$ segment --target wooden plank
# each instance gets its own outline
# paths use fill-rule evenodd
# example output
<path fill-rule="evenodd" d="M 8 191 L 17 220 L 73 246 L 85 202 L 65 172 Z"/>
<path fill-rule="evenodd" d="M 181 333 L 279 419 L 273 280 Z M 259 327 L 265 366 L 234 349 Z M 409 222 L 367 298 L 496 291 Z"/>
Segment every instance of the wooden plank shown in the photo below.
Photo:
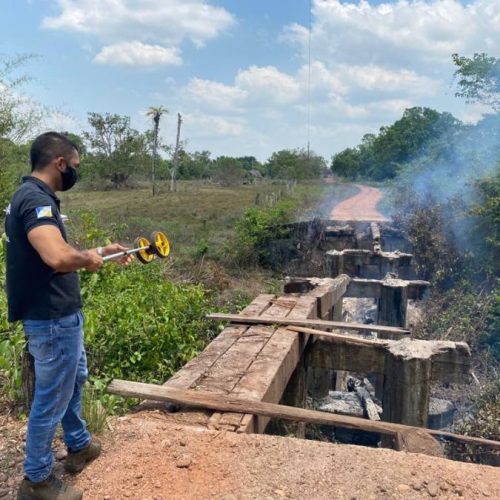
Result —
<path fill-rule="evenodd" d="M 212 392 L 215 387 L 224 388 L 224 393 L 230 393 L 236 388 L 243 377 L 249 372 L 253 374 L 250 379 L 250 384 L 256 384 L 263 383 L 269 385 L 273 381 L 264 375 L 264 382 L 260 381 L 252 368 L 255 361 L 275 333 L 272 327 L 259 326 L 250 328 L 241 339 L 231 349 L 226 359 L 221 359 L 219 368 L 213 377 L 198 385 L 199 389 L 208 386 Z M 264 311 L 263 315 L 269 318 L 276 316 L 286 316 L 295 306 L 297 302 L 297 297 L 281 297 L 271 300 L 271 306 Z M 236 430 L 239 426 L 242 419 L 241 415 L 228 413 L 221 416 L 214 414 L 210 421 L 218 420 L 218 425 L 223 428 Z M 249 344 L 245 347 L 241 346 L 243 343 Z M 254 425 L 259 426 L 259 422 Z"/>
<path fill-rule="evenodd" d="M 200 378 L 196 385 L 197 388 L 211 392 L 220 392 L 229 393 L 239 381 L 267 341 L 270 339 L 274 332 L 272 327 L 259 325 L 255 325 L 250 328 L 234 342 L 228 350 L 221 356 L 216 361 Z"/>
<path fill-rule="evenodd" d="M 330 312 L 334 304 L 338 303 L 344 295 L 350 282 L 350 278 L 344 274 L 334 278 L 324 278 L 319 281 L 314 289 L 308 292 L 306 295 L 316 297 L 318 302 L 318 309 L 317 316 L 321 318 Z M 314 278 L 309 279 L 313 285 L 314 283 Z"/>
<path fill-rule="evenodd" d="M 165 384 L 170 387 L 181 388 L 187 389 L 195 386 L 197 382 L 200 378 L 234 343 L 249 327 L 231 326 L 225 328 L 199 355 L 191 360 L 180 370 L 169 379 Z M 276 296 L 268 294 L 262 294 L 257 297 L 245 308 L 239 313 L 243 316 L 248 315 L 252 317 L 264 311 L 270 306 L 270 301 Z"/>
<path fill-rule="evenodd" d="M 279 328 L 273 335 L 231 393 L 235 396 L 247 399 L 252 399 L 276 403 L 280 401 L 292 374 L 299 362 L 301 353 L 299 335 L 292 338 L 284 328 Z M 269 420 L 267 417 L 258 417 L 255 426 L 255 432 L 260 433 L 264 432 Z"/>
<path fill-rule="evenodd" d="M 404 328 L 369 324 L 353 323 L 337 321 L 331 321 L 315 319 L 296 319 L 288 317 L 274 317 L 272 321 L 265 317 L 261 316 L 253 316 L 243 317 L 239 315 L 231 314 L 213 313 L 206 316 L 209 319 L 217 321 L 230 321 L 234 323 L 249 324 L 268 324 L 292 326 L 310 326 L 337 329 L 342 329 L 360 331 L 368 331 L 388 334 L 395 338 L 401 338 L 410 334 L 410 330 Z"/>
<path fill-rule="evenodd" d="M 178 404 L 201 408 L 247 414 L 256 414 L 274 418 L 335 426 L 381 433 L 387 435 L 392 435 L 409 430 L 423 430 L 419 428 L 400 424 L 373 421 L 352 417 L 258 401 L 246 400 L 230 396 L 226 396 L 189 390 L 172 389 L 168 387 L 114 379 L 108 387 L 108 392 L 127 397 L 133 397 L 172 402 Z M 488 447 L 500 450 L 500 442 L 460 435 L 449 432 L 431 429 L 425 429 L 429 434 L 460 442 Z"/>

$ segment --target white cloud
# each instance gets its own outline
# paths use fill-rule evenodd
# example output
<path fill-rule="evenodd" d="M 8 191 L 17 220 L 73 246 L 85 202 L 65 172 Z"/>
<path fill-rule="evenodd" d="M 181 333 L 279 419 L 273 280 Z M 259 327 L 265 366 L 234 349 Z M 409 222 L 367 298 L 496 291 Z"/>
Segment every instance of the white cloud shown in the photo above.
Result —
<path fill-rule="evenodd" d="M 235 80 L 235 84 L 241 89 L 248 91 L 249 95 L 259 101 L 267 100 L 279 104 L 286 104 L 294 101 L 299 98 L 301 89 L 299 83 L 291 76 L 281 72 L 276 67 L 270 66 L 260 67 L 251 65 L 248 69 L 239 71 Z"/>
<path fill-rule="evenodd" d="M 185 89 L 185 94 L 195 102 L 204 104 L 212 108 L 223 110 L 234 110 L 235 107 L 240 105 L 245 99 L 248 93 L 246 90 L 233 86 L 226 85 L 218 82 L 196 78 L 193 78 L 189 83 Z"/>
<path fill-rule="evenodd" d="M 234 17 L 223 8 L 213 6 L 204 0 L 57 0 L 60 10 L 58 15 L 44 18 L 43 27 L 92 34 L 102 40 L 121 41 L 126 38 L 146 41 L 155 40 L 162 41 L 168 45 L 181 42 L 185 37 L 197 44 L 202 44 L 206 41 L 217 36 L 221 31 L 234 23 Z"/>
<path fill-rule="evenodd" d="M 180 63 L 179 47 L 185 40 L 189 40 L 197 46 L 202 47 L 207 41 L 216 37 L 223 31 L 236 23 L 234 17 L 224 8 L 211 5 L 208 0 L 55 0 L 59 7 L 59 13 L 51 17 L 45 17 L 41 25 L 46 28 L 85 34 L 97 38 L 104 46 L 94 59 L 97 63 L 115 64 L 116 59 L 121 64 L 137 64 L 141 66 L 148 66 Z"/>
<path fill-rule="evenodd" d="M 355 3 L 338 0 L 314 0 L 313 12 L 312 49 L 314 54 L 324 60 L 333 60 L 337 63 L 351 63 L 361 65 L 375 64 L 385 66 L 413 67 L 433 63 L 448 63 L 453 52 L 469 54 L 482 51 L 500 53 L 500 0 L 476 0 L 465 4 L 458 0 L 402 0 L 374 5 L 366 1 Z M 306 49 L 308 38 L 307 30 L 302 26 L 296 24 L 286 27 L 285 34 L 287 39 L 294 41 Z"/>
<path fill-rule="evenodd" d="M 435 95 L 437 91 L 442 90 L 442 82 L 417 73 L 413 70 L 401 69 L 395 71 L 371 64 L 366 66 L 352 66 L 342 65 L 336 72 L 345 85 L 347 85 L 369 91 L 390 92 L 401 92 L 414 95 Z"/>
<path fill-rule="evenodd" d="M 240 136 L 243 132 L 245 125 L 245 123 L 243 119 L 225 117 L 194 112 L 183 114 L 183 122 L 189 134 L 189 136 L 194 138 L 199 137 L 228 136 Z"/>
<path fill-rule="evenodd" d="M 137 41 L 132 41 L 113 44 L 103 47 L 99 53 L 95 56 L 94 61 L 100 64 L 138 66 L 146 67 L 148 66 L 171 65 L 180 65 L 182 61 L 177 48 L 169 48 L 156 45 L 150 45 Z"/>

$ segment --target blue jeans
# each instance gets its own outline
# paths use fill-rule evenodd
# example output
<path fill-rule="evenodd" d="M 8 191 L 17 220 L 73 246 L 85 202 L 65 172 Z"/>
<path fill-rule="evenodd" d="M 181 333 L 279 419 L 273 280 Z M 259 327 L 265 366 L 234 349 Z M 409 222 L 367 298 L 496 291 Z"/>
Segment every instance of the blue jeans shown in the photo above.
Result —
<path fill-rule="evenodd" d="M 26 443 L 25 473 L 29 480 L 36 482 L 44 481 L 51 473 L 53 465 L 52 443 L 58 423 L 61 422 L 66 446 L 72 451 L 79 451 L 90 443 L 91 437 L 81 416 L 81 405 L 82 389 L 88 374 L 85 350 L 83 344 L 83 314 L 79 311 L 68 316 L 52 320 L 27 320 L 22 323 L 28 340 L 29 351 L 34 358 L 35 380 L 34 398 L 29 416 Z"/>

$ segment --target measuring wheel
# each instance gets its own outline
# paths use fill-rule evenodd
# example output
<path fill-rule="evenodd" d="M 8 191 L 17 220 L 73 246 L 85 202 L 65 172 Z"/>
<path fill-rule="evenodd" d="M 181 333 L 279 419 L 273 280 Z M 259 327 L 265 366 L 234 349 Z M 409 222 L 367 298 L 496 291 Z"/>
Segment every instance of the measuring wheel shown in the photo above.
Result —
<path fill-rule="evenodd" d="M 170 247 L 169 242 L 165 234 L 159 231 L 156 231 L 151 234 L 151 241 L 150 248 L 153 253 L 160 258 L 165 258 L 169 255 L 170 251 Z"/>
<path fill-rule="evenodd" d="M 150 242 L 147 238 L 141 237 L 137 237 L 134 242 L 134 248 L 138 250 L 137 252 L 134 252 L 137 258 L 141 263 L 146 264 L 150 263 L 154 259 L 155 255 L 152 251 Z"/>

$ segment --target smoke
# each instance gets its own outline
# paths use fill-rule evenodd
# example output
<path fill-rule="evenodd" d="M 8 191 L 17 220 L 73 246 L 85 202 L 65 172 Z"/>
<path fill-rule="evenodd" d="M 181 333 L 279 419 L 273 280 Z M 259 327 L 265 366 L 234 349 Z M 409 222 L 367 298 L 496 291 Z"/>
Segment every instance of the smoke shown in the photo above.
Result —
<path fill-rule="evenodd" d="M 471 208 L 482 201 L 477 186 L 478 180 L 498 172 L 500 168 L 500 113 L 488 115 L 475 125 L 461 125 L 455 129 L 447 132 L 425 147 L 409 164 L 401 168 L 400 174 L 395 180 L 391 188 L 392 195 L 395 200 L 394 210 L 400 212 L 405 210 L 409 212 L 416 209 L 428 207 L 432 204 L 439 207 L 446 216 L 447 228 L 453 235 L 459 246 L 475 254 L 480 254 L 482 241 L 471 241 L 472 230 L 477 221 L 470 214 Z"/>
<path fill-rule="evenodd" d="M 430 145 L 402 170 L 395 187 L 402 183 L 409 186 L 422 197 L 430 195 L 439 203 L 446 203 L 457 197 L 467 206 L 477 201 L 474 197 L 474 183 L 479 179 L 491 174 L 500 166 L 500 113 L 492 115 L 488 115 L 474 126 L 470 125 L 464 126 L 441 137 L 437 141 Z"/>

